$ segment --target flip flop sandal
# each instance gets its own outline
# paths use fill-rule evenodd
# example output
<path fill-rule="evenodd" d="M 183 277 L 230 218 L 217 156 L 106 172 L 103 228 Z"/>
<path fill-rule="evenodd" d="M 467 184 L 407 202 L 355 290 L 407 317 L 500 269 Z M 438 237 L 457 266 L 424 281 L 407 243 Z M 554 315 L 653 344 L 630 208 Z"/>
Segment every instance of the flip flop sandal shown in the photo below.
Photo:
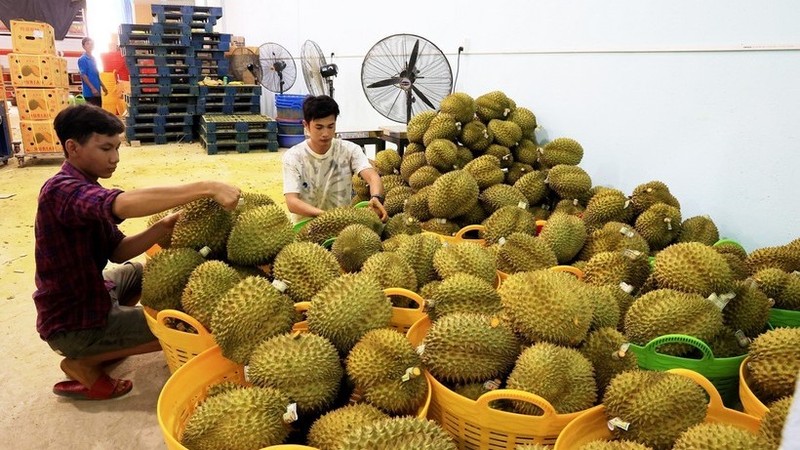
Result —
<path fill-rule="evenodd" d="M 58 382 L 53 388 L 53 392 L 57 395 L 80 400 L 104 400 L 116 398 L 124 395 L 131 391 L 133 383 L 129 380 L 119 379 L 112 379 L 105 373 L 95 382 L 91 388 L 87 388 L 77 381 L 73 380 Z"/>

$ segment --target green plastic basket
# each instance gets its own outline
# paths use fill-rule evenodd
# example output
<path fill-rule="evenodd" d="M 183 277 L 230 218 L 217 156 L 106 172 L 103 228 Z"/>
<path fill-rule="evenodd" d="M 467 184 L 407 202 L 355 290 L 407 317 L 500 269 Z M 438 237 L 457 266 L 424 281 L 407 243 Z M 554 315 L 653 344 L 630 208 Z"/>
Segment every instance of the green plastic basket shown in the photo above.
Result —
<path fill-rule="evenodd" d="M 783 327 L 794 328 L 800 328 L 800 311 L 771 308 L 768 321 L 773 328 Z"/>
<path fill-rule="evenodd" d="M 736 246 L 740 249 L 746 254 L 747 252 L 741 244 L 736 241 L 732 239 L 726 238 L 722 238 L 713 244 L 712 247 L 720 246 L 721 245 L 726 244 L 730 244 Z"/>
<path fill-rule="evenodd" d="M 644 347 L 634 344 L 630 344 L 630 350 L 636 354 L 639 367 L 646 370 L 661 371 L 677 368 L 688 369 L 699 373 L 711 381 L 720 393 L 726 405 L 735 405 L 738 401 L 739 368 L 746 355 L 724 358 L 715 358 L 712 351 L 705 342 L 691 336 L 675 334 L 670 334 L 653 339 Z M 687 344 L 698 349 L 704 355 L 699 359 L 687 358 L 664 354 L 657 351 L 660 346 L 673 343 Z"/>

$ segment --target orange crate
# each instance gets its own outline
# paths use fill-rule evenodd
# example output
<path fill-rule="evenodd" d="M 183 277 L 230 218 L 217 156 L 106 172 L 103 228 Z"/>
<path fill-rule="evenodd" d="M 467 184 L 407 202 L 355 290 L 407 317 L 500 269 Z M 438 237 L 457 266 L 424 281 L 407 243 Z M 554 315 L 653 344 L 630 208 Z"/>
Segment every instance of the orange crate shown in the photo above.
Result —
<path fill-rule="evenodd" d="M 55 47 L 54 30 L 52 26 L 47 23 L 10 20 L 10 28 L 12 40 L 12 51 L 15 53 L 56 55 Z"/>
<path fill-rule="evenodd" d="M 26 87 L 47 87 L 69 88 L 69 82 L 67 68 L 67 62 L 65 58 L 49 55 L 32 55 L 13 53 L 8 54 L 12 84 L 15 88 Z"/>
<path fill-rule="evenodd" d="M 16 88 L 16 98 L 21 120 L 49 120 L 54 118 L 62 110 L 68 106 L 69 102 L 69 89 L 61 88 Z"/>
<path fill-rule="evenodd" d="M 53 126 L 52 120 L 20 120 L 20 125 L 24 150 L 26 154 L 41 153 L 62 153 L 63 151 L 61 143 L 57 136 Z"/>

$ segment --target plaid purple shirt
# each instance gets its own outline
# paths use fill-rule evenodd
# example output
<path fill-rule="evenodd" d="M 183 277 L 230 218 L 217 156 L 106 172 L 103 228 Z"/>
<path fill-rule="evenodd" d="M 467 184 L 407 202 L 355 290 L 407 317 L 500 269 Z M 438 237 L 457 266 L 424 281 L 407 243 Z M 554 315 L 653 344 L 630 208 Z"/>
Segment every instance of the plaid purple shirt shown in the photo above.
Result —
<path fill-rule="evenodd" d="M 105 327 L 111 304 L 109 293 L 102 272 L 113 252 L 125 236 L 116 225 L 122 221 L 112 214 L 112 202 L 123 191 L 116 189 L 107 189 L 89 179 L 67 161 L 62 164 L 61 170 L 44 184 L 39 195 L 35 228 L 36 290 L 33 295 L 37 311 L 37 329 L 42 339 L 46 340 L 56 332 Z"/>

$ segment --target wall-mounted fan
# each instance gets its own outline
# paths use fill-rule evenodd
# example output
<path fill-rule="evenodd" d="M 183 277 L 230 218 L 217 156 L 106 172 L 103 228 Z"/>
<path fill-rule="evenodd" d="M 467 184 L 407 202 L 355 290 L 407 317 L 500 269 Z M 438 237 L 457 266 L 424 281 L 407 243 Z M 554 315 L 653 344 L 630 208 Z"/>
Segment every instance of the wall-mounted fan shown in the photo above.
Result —
<path fill-rule="evenodd" d="M 369 102 L 379 113 L 396 122 L 407 123 L 413 115 L 426 110 L 435 110 L 443 98 L 450 93 L 452 85 L 452 72 L 447 58 L 437 46 L 424 38 L 413 34 L 397 34 L 385 38 L 374 45 L 365 56 L 362 66 L 361 78 L 363 88 Z"/>
<path fill-rule="evenodd" d="M 237 47 L 231 51 L 229 58 L 230 62 L 230 73 L 233 79 L 247 83 L 259 83 L 262 77 L 261 67 L 258 54 L 250 49 L 243 47 Z"/>
<path fill-rule="evenodd" d="M 293 85 L 296 79 L 296 64 L 290 53 L 282 46 L 276 43 L 268 42 L 259 46 L 259 60 L 262 74 L 259 81 L 261 85 L 273 92 L 281 94 L 290 89 Z"/>
<path fill-rule="evenodd" d="M 335 64 L 327 64 L 325 57 L 317 43 L 308 39 L 303 45 L 301 49 L 301 60 L 303 73 L 307 87 L 310 93 L 315 96 L 322 95 L 328 95 L 333 97 L 333 79 L 338 73 L 338 66 Z"/>

